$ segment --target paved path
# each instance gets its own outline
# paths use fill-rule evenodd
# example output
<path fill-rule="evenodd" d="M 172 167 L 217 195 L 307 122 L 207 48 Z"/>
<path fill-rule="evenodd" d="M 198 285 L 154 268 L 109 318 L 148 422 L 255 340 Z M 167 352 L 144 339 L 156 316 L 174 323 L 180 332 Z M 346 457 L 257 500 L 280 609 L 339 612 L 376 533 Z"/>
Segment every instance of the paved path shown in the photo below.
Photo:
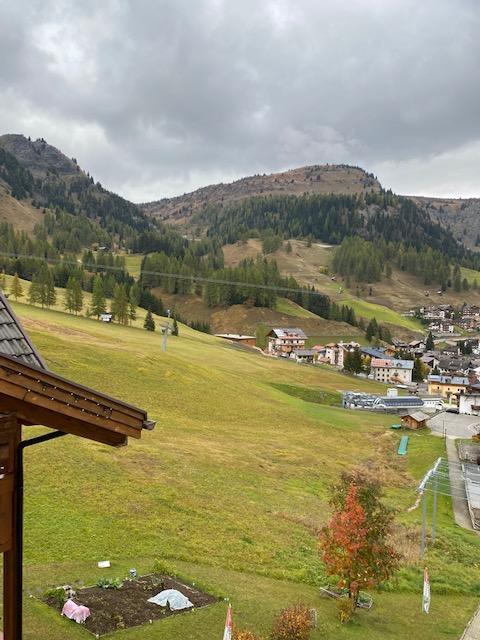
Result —
<path fill-rule="evenodd" d="M 477 610 L 467 626 L 460 640 L 480 640 L 480 608 Z"/>
<path fill-rule="evenodd" d="M 458 466 L 460 463 L 455 442 L 455 438 L 451 437 L 447 437 L 446 442 L 447 457 L 450 464 L 449 469 L 450 484 L 451 490 L 454 494 L 452 497 L 452 503 L 455 521 L 459 526 L 473 531 L 473 528 L 468 508 L 463 474 Z"/>

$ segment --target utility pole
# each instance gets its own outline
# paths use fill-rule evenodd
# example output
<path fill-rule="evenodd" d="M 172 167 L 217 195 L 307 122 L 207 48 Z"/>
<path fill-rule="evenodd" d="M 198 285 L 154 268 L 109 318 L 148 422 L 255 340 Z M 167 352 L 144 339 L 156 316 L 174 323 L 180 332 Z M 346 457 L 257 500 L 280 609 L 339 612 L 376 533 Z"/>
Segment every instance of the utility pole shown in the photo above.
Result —
<path fill-rule="evenodd" d="M 169 327 L 169 321 L 171 313 L 171 309 L 167 309 L 167 321 L 166 325 L 163 325 L 164 333 L 163 331 L 162 350 L 164 352 L 168 351 L 167 350 L 167 342 Z"/>

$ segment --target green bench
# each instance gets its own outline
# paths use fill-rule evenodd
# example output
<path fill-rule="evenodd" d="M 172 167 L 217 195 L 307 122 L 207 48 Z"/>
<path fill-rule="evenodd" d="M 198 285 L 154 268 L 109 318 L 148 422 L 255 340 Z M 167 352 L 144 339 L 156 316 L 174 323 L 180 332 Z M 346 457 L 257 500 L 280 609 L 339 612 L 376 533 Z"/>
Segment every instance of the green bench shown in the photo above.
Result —
<path fill-rule="evenodd" d="M 390 428 L 394 430 L 397 430 L 401 429 L 401 424 L 392 424 Z"/>
<path fill-rule="evenodd" d="M 400 443 L 397 451 L 398 455 L 406 455 L 408 446 L 409 436 L 402 436 L 400 440 Z"/>

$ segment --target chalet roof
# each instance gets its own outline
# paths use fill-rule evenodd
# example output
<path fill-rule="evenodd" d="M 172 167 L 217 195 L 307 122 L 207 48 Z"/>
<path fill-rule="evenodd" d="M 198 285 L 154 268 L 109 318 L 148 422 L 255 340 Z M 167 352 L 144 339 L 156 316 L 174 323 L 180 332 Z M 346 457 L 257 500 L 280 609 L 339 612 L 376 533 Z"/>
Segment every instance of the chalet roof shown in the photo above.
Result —
<path fill-rule="evenodd" d="M 272 328 L 272 329 L 269 335 L 274 335 L 279 338 L 288 338 L 293 337 L 307 340 L 307 337 L 303 330 L 299 328 Z"/>
<path fill-rule="evenodd" d="M 363 354 L 367 355 L 373 358 L 380 359 L 388 359 L 390 360 L 391 358 L 385 354 L 385 350 L 380 348 L 368 347 L 361 347 L 360 350 Z"/>
<path fill-rule="evenodd" d="M 431 375 L 427 378 L 428 382 L 433 382 L 439 384 L 461 385 L 460 386 L 464 385 L 468 385 L 469 381 L 467 377 L 453 376 Z"/>
<path fill-rule="evenodd" d="M 428 419 L 430 417 L 429 416 L 421 411 L 418 411 L 414 412 L 410 411 L 402 415 L 402 417 L 409 417 L 416 421 L 417 422 L 422 422 Z"/>
<path fill-rule="evenodd" d="M 371 368 L 387 368 L 404 369 L 409 370 L 414 368 L 414 360 L 400 360 L 384 358 L 373 358 L 371 362 Z"/>
<path fill-rule="evenodd" d="M 3 293 L 0 290 L 0 406 L 3 411 L 15 413 L 22 424 L 38 424 L 109 445 L 117 446 L 126 444 L 128 437 L 140 438 L 142 429 L 153 429 L 155 422 L 149 421 L 145 411 L 109 396 L 66 379 L 49 371 L 27 335 Z"/>
<path fill-rule="evenodd" d="M 3 292 L 0 289 L 0 353 L 17 359 L 25 363 L 45 369 L 47 368 L 44 362 L 39 354 L 36 350 L 13 311 Z"/>
<path fill-rule="evenodd" d="M 115 446 L 126 444 L 128 437 L 140 438 L 142 429 L 153 429 L 155 423 L 148 420 L 146 412 L 143 410 L 52 373 L 46 369 L 27 364 L 16 358 L 0 354 L 0 405 L 3 411 L 16 413 L 20 422 L 24 424 L 38 424 L 92 440 Z"/>
<path fill-rule="evenodd" d="M 293 351 L 296 356 L 315 356 L 317 352 L 316 350 L 312 349 L 297 349 Z"/>

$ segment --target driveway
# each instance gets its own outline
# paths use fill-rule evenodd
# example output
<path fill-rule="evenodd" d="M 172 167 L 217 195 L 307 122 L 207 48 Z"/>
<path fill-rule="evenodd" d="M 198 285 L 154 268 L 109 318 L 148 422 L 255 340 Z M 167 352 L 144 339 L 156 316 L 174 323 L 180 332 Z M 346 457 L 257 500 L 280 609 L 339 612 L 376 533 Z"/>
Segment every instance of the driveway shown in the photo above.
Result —
<path fill-rule="evenodd" d="M 427 422 L 428 426 L 435 435 L 443 436 L 445 426 L 447 436 L 458 438 L 470 438 L 480 431 L 480 417 L 443 412 L 438 414 Z"/>

